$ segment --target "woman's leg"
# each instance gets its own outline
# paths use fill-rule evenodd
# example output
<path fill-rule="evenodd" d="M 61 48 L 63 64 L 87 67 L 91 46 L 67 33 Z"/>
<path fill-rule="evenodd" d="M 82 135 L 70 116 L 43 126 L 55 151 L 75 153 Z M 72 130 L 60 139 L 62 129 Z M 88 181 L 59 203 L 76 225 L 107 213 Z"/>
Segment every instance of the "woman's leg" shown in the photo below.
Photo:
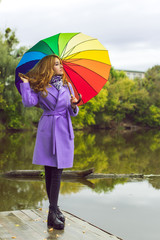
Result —
<path fill-rule="evenodd" d="M 47 193 L 49 200 L 50 206 L 49 204 L 49 209 L 55 211 L 57 210 L 57 206 L 59 193 L 60 187 L 61 177 L 63 169 L 58 169 L 55 167 L 53 167 L 45 166 L 45 175 L 46 187 Z"/>
<path fill-rule="evenodd" d="M 57 212 L 58 207 L 57 209 L 58 198 L 59 194 L 61 177 L 63 169 L 58 169 L 55 167 L 53 167 L 45 166 L 45 177 L 47 194 L 49 199 L 49 203 L 50 203 L 49 207 L 48 222 L 47 220 L 48 227 L 53 227 L 57 229 L 63 229 L 64 227 L 64 221 L 60 221 L 63 220 L 64 220 L 64 216 L 62 217 L 60 213 Z"/>
<path fill-rule="evenodd" d="M 63 169 L 52 168 L 51 178 L 50 193 L 50 206 L 49 208 L 54 211 L 57 210 L 58 199 L 59 195 L 60 185 L 61 181 L 61 177 Z"/>
<path fill-rule="evenodd" d="M 45 166 L 45 177 L 46 189 L 48 197 L 49 200 L 50 197 L 50 192 L 51 178 L 51 167 L 47 166 Z"/>

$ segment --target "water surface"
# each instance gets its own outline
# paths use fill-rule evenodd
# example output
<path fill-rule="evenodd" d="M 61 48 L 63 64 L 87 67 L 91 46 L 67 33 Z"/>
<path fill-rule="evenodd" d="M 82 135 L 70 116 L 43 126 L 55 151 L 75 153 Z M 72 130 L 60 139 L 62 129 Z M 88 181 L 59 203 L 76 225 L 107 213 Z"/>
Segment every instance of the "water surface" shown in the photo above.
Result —
<path fill-rule="evenodd" d="M 74 214 L 126 240 L 160 240 L 159 220 L 160 212 L 160 178 L 150 178 L 148 179 L 112 179 L 88 180 L 85 182 L 70 182 L 62 181 L 59 202 L 61 208 Z M 122 134 L 109 133 L 108 131 L 85 132 L 81 131 L 75 131 L 75 154 L 74 169 L 79 170 L 94 167 L 96 172 L 100 173 L 129 173 L 160 174 L 160 133 L 157 131 L 138 132 Z M 34 181 L 36 180 L 16 180 L 0 178 L 0 187 L 1 191 L 0 206 L 0 211 L 14 210 L 19 209 L 29 209 L 41 207 L 48 208 L 48 202 L 46 193 L 44 180 Z M 43 166 L 37 166 L 32 164 L 32 157 L 34 146 L 36 133 L 27 132 L 23 133 L 0 133 L 0 171 L 3 172 L 20 169 L 43 169 Z"/>

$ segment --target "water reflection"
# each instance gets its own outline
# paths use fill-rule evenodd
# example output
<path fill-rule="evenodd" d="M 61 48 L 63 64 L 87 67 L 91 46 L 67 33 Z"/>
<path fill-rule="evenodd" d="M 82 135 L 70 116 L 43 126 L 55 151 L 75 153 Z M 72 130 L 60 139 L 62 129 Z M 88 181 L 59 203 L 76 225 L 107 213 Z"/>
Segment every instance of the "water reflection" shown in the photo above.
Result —
<path fill-rule="evenodd" d="M 135 173 L 154 174 L 158 174 L 160 170 L 160 132 L 156 130 L 144 132 L 137 132 L 125 134 L 111 134 L 106 131 L 89 132 L 79 131 L 75 131 L 75 154 L 74 169 L 84 169 L 94 167 L 96 172 L 107 173 Z M 27 132 L 20 133 L 0 133 L 0 172 L 18 169 L 43 169 L 43 166 L 37 166 L 32 164 L 32 157 L 35 141 L 36 133 Z"/>
<path fill-rule="evenodd" d="M 135 132 L 131 134 L 111 134 L 106 131 L 89 132 L 75 131 L 75 154 L 74 169 L 76 170 L 94 167 L 96 172 L 101 173 L 134 173 L 155 174 L 159 174 L 160 168 L 160 132 L 156 130 L 157 131 Z M 0 138 L 0 171 L 4 172 L 17 169 L 43 169 L 43 166 L 32 165 L 32 157 L 36 134 L 35 132 L 19 132 L 17 133 L 1 133 Z M 22 181 L 8 180 L 0 178 L 1 200 L 0 210 L 28 208 L 36 207 L 46 196 L 44 181 Z M 63 180 L 61 187 L 61 194 L 69 194 L 79 192 L 84 185 L 90 188 L 95 192 L 99 193 L 103 192 L 112 191 L 118 183 L 123 184 L 129 180 L 125 179 L 102 179 L 100 180 L 81 180 L 78 182 L 68 182 Z M 159 178 L 153 178 L 148 180 L 155 189 L 160 189 L 160 182 Z"/>
<path fill-rule="evenodd" d="M 0 179 L 0 187 L 1 191 L 0 204 L 0 211 L 4 211 L 22 209 L 34 208 L 37 207 L 39 203 L 42 203 L 42 200 L 47 199 L 46 194 L 45 188 L 44 187 L 44 183 L 39 181 L 40 182 L 35 181 L 31 182 L 23 181 L 19 181 L 3 179 Z"/>
<path fill-rule="evenodd" d="M 79 182 L 63 180 L 61 184 L 60 204 L 62 208 L 75 214 L 110 232 L 126 239 L 152 239 L 157 240 L 156 236 L 159 236 L 159 231 L 157 227 L 160 210 L 159 209 L 160 191 L 160 178 L 156 178 L 152 177 L 144 181 L 133 180 L 133 184 L 127 179 L 121 179 L 79 180 Z M 91 132 L 75 131 L 75 154 L 74 169 L 76 170 L 94 167 L 96 172 L 100 173 L 130 173 L 159 174 L 160 170 L 160 132 L 156 130 L 153 131 L 128 133 L 126 134 L 113 134 L 106 131 Z M 1 194 L 0 201 L 0 211 L 14 210 L 19 209 L 28 209 L 40 207 L 48 207 L 48 203 L 44 180 L 34 181 L 11 180 L 0 177 L 0 190 Z M 19 169 L 43 169 L 43 166 L 37 166 L 32 164 L 32 157 L 34 146 L 36 133 L 26 132 L 22 133 L 0 133 L 0 172 L 4 172 Z M 138 236 L 133 236 L 137 230 L 140 223 L 142 228 L 139 229 Z M 145 220 L 146 218 L 148 222 L 147 228 Z M 133 214 L 135 217 L 133 223 Z"/>
<path fill-rule="evenodd" d="M 61 207 L 67 211 L 72 213 L 99 227 L 120 237 L 125 240 L 158 240 L 160 235 L 159 221 L 160 209 L 160 191 L 155 189 L 150 186 L 146 180 L 139 181 L 133 180 L 135 181 L 127 182 L 124 184 L 117 184 L 113 190 L 105 193 L 97 194 L 90 189 L 84 187 L 81 191 L 75 194 L 68 195 L 64 196 L 60 196 L 60 201 Z"/>
<path fill-rule="evenodd" d="M 37 207 L 42 205 L 43 200 L 47 200 L 47 197 L 44 180 L 37 180 L 27 181 L 11 179 L 0 178 L 0 187 L 1 191 L 0 206 L 0 211 L 4 211 L 20 209 L 26 209 L 37 208 Z M 100 180 L 96 180 L 88 181 L 88 188 L 91 188 L 94 192 L 99 193 L 105 193 L 113 190 L 115 185 L 119 183 L 123 183 L 126 181 L 122 179 L 115 179 L 117 180 L 111 179 Z M 83 180 L 78 182 L 65 182 L 65 180 L 62 180 L 61 187 L 60 191 L 61 195 L 68 195 L 74 193 L 74 194 L 80 192 L 84 187 Z"/>
<path fill-rule="evenodd" d="M 105 131 L 88 134 L 82 133 L 84 132 L 77 133 L 77 137 L 75 140 L 76 152 L 75 158 L 76 160 L 74 165 L 76 169 L 82 168 L 95 167 L 96 172 L 111 173 L 130 173 L 159 174 L 160 170 L 160 132 L 156 130 L 155 131 L 141 132 L 128 133 L 123 135 L 119 134 L 114 134 L 112 135 Z"/>
<path fill-rule="evenodd" d="M 20 132 L 16 132 L 18 133 L 10 133 L 2 134 L 0 140 L 0 170 L 1 172 L 5 172 L 10 170 L 25 169 L 35 169 L 35 167 L 32 163 L 32 156 L 34 147 L 35 139 L 35 133 L 30 132 L 26 132 L 22 133 Z M 36 170 L 43 167 L 36 166 Z"/>

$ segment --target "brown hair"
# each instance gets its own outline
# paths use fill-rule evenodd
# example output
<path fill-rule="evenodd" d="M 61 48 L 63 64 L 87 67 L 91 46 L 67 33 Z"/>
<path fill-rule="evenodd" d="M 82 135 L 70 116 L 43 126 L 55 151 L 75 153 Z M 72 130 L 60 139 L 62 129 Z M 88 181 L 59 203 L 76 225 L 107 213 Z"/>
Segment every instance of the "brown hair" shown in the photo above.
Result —
<path fill-rule="evenodd" d="M 42 96 L 45 97 L 48 95 L 48 91 L 46 89 L 49 85 L 49 83 L 51 79 L 54 74 L 53 65 L 54 67 L 55 59 L 57 58 L 59 59 L 61 64 L 62 64 L 62 60 L 56 55 L 48 55 L 43 58 L 28 72 L 23 76 L 26 76 L 29 82 L 32 89 L 36 92 L 41 92 Z M 63 73 L 62 79 L 63 81 L 63 85 L 67 84 L 68 87 L 68 82 Z"/>

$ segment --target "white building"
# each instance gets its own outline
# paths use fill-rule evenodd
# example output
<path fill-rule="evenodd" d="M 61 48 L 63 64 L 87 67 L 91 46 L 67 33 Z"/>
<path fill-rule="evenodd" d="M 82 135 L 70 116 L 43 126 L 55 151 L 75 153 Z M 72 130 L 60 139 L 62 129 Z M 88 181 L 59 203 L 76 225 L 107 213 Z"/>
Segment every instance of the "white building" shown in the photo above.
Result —
<path fill-rule="evenodd" d="M 124 70 L 118 70 L 117 68 L 117 71 L 121 71 L 125 72 L 128 77 L 130 78 L 128 79 L 132 79 L 132 80 L 136 78 L 138 78 L 143 79 L 145 76 L 145 72 L 139 71 Z"/>

